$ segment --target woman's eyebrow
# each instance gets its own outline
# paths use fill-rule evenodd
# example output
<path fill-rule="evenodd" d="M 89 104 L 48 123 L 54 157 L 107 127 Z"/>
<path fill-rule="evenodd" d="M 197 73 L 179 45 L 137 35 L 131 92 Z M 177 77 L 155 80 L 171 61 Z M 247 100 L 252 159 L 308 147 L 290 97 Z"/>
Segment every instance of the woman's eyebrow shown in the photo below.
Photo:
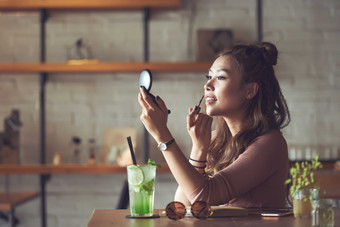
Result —
<path fill-rule="evenodd" d="M 219 72 L 226 72 L 228 74 L 232 73 L 231 72 L 231 70 L 225 69 L 220 69 L 216 70 L 216 73 Z M 209 72 L 213 72 L 213 70 L 209 69 Z"/>

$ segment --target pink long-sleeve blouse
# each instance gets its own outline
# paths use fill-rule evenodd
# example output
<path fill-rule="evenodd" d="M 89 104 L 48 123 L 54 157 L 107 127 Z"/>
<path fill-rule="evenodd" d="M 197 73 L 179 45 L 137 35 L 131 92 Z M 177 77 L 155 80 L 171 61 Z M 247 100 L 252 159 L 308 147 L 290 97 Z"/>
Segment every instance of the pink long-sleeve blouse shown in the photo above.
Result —
<path fill-rule="evenodd" d="M 286 142 L 280 131 L 276 130 L 272 130 L 267 133 L 255 139 L 237 159 L 229 166 L 223 169 L 214 175 L 210 177 L 190 195 L 188 197 L 191 203 L 197 200 L 203 200 L 207 202 L 211 205 L 223 205 L 243 207 L 273 207 L 277 208 L 286 206 L 286 199 L 287 187 L 284 183 L 288 176 L 288 155 Z"/>

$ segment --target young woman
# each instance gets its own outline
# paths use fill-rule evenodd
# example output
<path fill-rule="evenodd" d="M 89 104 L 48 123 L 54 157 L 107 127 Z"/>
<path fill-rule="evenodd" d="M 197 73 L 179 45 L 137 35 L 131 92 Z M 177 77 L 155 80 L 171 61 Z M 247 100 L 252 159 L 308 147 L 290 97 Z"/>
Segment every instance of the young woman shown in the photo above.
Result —
<path fill-rule="evenodd" d="M 275 45 L 266 42 L 259 45 L 236 45 L 222 52 L 213 63 L 207 76 L 207 82 L 204 87 L 205 96 L 206 114 L 200 113 L 200 107 L 190 108 L 187 120 L 187 129 L 192 140 L 192 149 L 189 159 L 185 156 L 176 143 L 167 126 L 168 111 L 165 103 L 157 96 L 157 106 L 147 95 L 144 88 L 141 88 L 138 98 L 142 109 L 141 120 L 149 132 L 157 142 L 171 171 L 179 185 L 174 199 L 188 205 L 200 199 L 212 205 L 224 205 L 244 207 L 285 207 L 287 190 L 284 182 L 288 175 L 288 155 L 286 142 L 280 131 L 290 120 L 288 109 L 275 75 L 273 67 L 277 62 L 278 52 Z M 216 130 L 211 133 L 212 123 L 212 117 L 215 117 Z"/>

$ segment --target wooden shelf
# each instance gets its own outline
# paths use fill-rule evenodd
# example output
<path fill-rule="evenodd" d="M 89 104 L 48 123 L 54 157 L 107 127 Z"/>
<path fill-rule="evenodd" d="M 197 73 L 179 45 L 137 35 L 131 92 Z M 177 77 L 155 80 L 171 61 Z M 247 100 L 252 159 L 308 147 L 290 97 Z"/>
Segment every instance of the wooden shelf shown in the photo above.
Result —
<path fill-rule="evenodd" d="M 147 68 L 154 72 L 207 72 L 211 66 L 212 63 L 204 62 L 206 63 L 186 62 L 176 62 L 172 63 L 160 62 L 149 63 L 139 62 L 114 62 L 116 63 L 108 62 L 101 62 L 97 63 L 76 64 L 58 63 L 0 63 L 0 72 L 17 73 L 37 73 L 41 72 L 50 73 L 60 73 L 73 72 L 86 73 L 103 72 L 101 73 L 110 72 L 139 72 Z"/>
<path fill-rule="evenodd" d="M 46 164 L 43 165 L 39 164 L 23 164 L 19 165 L 13 164 L 0 164 L 0 174 L 101 174 L 122 173 L 126 173 L 126 166 L 111 165 L 105 164 L 96 164 L 92 165 L 84 164 L 62 164 L 58 165 Z M 157 170 L 157 172 L 164 173 L 170 172 L 169 167 L 165 164 L 161 164 L 162 168 Z"/>
<path fill-rule="evenodd" d="M 180 6 L 180 0 L 0 0 L 0 9 L 7 9 L 11 10 L 24 9 L 28 10 L 45 8 L 48 9 L 129 9 L 152 8 L 172 8 Z"/>
<path fill-rule="evenodd" d="M 121 166 L 113 164 L 112 165 L 106 164 L 96 164 L 92 165 L 88 164 L 59 164 L 61 165 L 46 164 L 0 164 L 0 174 L 99 174 L 122 173 L 126 173 L 126 166 Z M 170 172 L 168 165 L 165 163 L 163 163 L 161 169 L 156 170 L 161 173 L 165 173 Z M 329 164 L 331 165 L 324 166 L 323 170 L 327 171 L 334 170 L 334 164 Z M 325 165 L 324 161 L 322 165 Z"/>

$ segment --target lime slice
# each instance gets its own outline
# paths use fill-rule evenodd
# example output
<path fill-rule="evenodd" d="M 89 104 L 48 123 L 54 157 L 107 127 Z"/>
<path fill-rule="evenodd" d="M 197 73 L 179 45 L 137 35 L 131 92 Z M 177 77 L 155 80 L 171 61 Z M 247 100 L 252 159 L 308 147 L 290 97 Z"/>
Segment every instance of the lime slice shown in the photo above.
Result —
<path fill-rule="evenodd" d="M 128 182 L 132 185 L 136 186 L 142 184 L 143 180 L 144 180 L 144 176 L 143 172 L 138 166 L 134 165 L 130 165 L 129 167 L 128 165 L 129 170 L 128 175 Z"/>
<path fill-rule="evenodd" d="M 140 186 L 131 186 L 132 190 L 135 192 L 140 192 L 141 188 Z"/>

